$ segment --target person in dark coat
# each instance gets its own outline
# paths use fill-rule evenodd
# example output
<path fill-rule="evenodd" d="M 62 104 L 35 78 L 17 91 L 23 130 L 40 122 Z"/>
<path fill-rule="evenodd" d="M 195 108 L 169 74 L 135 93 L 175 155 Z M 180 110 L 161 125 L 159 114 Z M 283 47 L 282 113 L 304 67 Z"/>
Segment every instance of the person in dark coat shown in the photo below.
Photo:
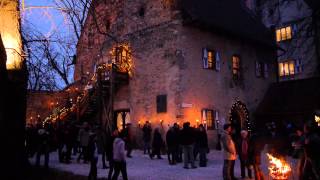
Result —
<path fill-rule="evenodd" d="M 182 153 L 183 149 L 182 151 L 181 139 L 181 135 L 180 135 L 181 133 L 180 126 L 176 123 L 175 122 L 173 128 L 176 134 L 177 134 L 178 148 L 177 146 L 176 158 L 175 158 L 177 163 L 181 163 L 182 161 Z"/>
<path fill-rule="evenodd" d="M 146 124 L 145 124 L 142 129 L 143 133 L 144 150 L 144 154 L 148 153 L 149 154 L 150 154 L 151 142 L 151 136 L 152 130 L 151 125 L 148 120 L 147 122 L 146 120 Z"/>
<path fill-rule="evenodd" d="M 161 135 L 160 132 L 159 128 L 156 128 L 154 131 L 154 133 L 152 145 L 152 153 L 150 154 L 150 158 L 153 159 L 153 158 L 156 154 L 158 159 L 162 159 L 160 152 L 161 154 L 161 148 L 163 144 L 163 140 Z"/>
<path fill-rule="evenodd" d="M 44 154 L 45 162 L 45 168 L 48 168 L 49 164 L 49 160 L 50 146 L 49 141 L 50 143 L 50 135 L 46 127 L 44 128 L 38 127 L 38 132 L 37 130 L 38 136 L 37 138 L 38 144 L 36 158 L 36 166 L 40 166 L 40 159 L 42 154 Z"/>
<path fill-rule="evenodd" d="M 90 162 L 90 169 L 88 177 L 88 180 L 97 180 L 97 166 L 98 158 L 99 157 L 95 156 L 95 152 L 96 148 L 95 149 L 96 143 L 96 134 L 91 132 L 90 131 L 89 138 L 88 147 L 87 151 L 88 155 L 88 159 Z"/>
<path fill-rule="evenodd" d="M 260 166 L 261 164 L 261 153 L 263 150 L 266 143 L 264 137 L 263 139 L 262 135 L 253 134 L 250 139 L 249 144 L 250 144 L 248 154 L 249 154 L 248 158 L 248 162 L 251 164 L 253 164 L 254 173 L 255 177 L 255 180 L 264 180 L 265 178 L 262 171 Z"/>
<path fill-rule="evenodd" d="M 196 139 L 196 142 L 200 158 L 199 165 L 201 167 L 206 167 L 207 163 L 207 159 L 206 155 L 209 149 L 208 144 L 207 132 L 202 124 L 200 124 Z"/>
<path fill-rule="evenodd" d="M 316 131 L 316 129 L 317 125 L 313 122 L 309 122 L 304 125 L 305 139 L 304 150 L 305 162 L 303 170 L 303 179 L 311 179 L 320 180 L 320 156 L 319 152 L 320 146 L 320 138 Z"/>
<path fill-rule="evenodd" d="M 124 137 L 125 145 L 126 145 L 127 155 L 128 158 L 132 158 L 131 154 L 133 147 L 133 137 L 132 133 L 131 124 L 129 123 L 127 124 L 126 125 L 126 126 L 122 133 L 123 133 Z"/>
<path fill-rule="evenodd" d="M 196 168 L 196 167 L 194 163 L 194 158 L 193 149 L 195 141 L 195 136 L 194 129 L 191 127 L 189 122 L 187 122 L 183 124 L 183 129 L 181 130 L 180 137 L 180 142 L 183 148 L 184 158 L 184 168 L 186 169 L 190 168 L 188 166 L 189 163 L 191 163 L 191 168 Z"/>
<path fill-rule="evenodd" d="M 106 141 L 107 143 L 106 136 L 106 132 L 101 128 L 103 127 L 99 126 L 98 127 L 96 131 L 96 141 L 98 152 L 98 153 L 102 155 L 102 159 L 101 159 L 102 161 L 103 169 L 107 169 L 108 168 L 106 164 Z"/>
<path fill-rule="evenodd" d="M 168 153 L 168 160 L 170 165 L 172 165 L 176 164 L 176 160 L 177 156 L 179 143 L 178 136 L 177 132 L 175 131 L 174 127 L 171 127 L 168 131 L 166 135 L 166 141 L 168 150 L 167 155 Z"/>
<path fill-rule="evenodd" d="M 248 131 L 244 130 L 242 130 L 241 133 L 241 137 L 238 143 L 237 142 L 238 147 L 238 151 L 240 163 L 241 171 L 241 177 L 244 178 L 245 178 L 245 171 L 247 168 L 248 176 L 251 180 L 252 176 L 252 172 L 250 168 L 251 167 L 251 163 L 249 161 L 249 155 L 250 157 L 249 150 L 249 146 L 250 146 L 249 142 Z"/>

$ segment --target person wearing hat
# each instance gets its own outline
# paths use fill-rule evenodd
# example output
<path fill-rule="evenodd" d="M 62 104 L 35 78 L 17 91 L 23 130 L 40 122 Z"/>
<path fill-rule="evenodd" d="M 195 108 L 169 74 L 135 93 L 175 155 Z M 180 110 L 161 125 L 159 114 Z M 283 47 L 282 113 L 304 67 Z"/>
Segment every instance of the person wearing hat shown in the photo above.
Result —
<path fill-rule="evenodd" d="M 252 171 L 250 167 L 251 167 L 249 161 L 248 162 L 250 154 L 248 153 L 249 149 L 249 144 L 248 131 L 244 130 L 241 131 L 241 136 L 240 140 L 238 144 L 239 156 L 241 171 L 241 177 L 244 178 L 246 173 L 245 172 L 247 168 L 248 175 L 251 180 L 252 177 Z"/>

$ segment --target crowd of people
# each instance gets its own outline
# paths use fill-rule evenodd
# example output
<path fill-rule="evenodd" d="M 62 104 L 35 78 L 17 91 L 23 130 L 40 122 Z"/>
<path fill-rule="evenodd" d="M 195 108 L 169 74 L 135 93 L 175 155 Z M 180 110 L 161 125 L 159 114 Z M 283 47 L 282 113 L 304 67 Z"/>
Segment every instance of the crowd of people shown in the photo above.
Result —
<path fill-rule="evenodd" d="M 26 149 L 29 157 L 37 156 L 35 166 L 40 166 L 40 161 L 42 154 L 44 157 L 44 167 L 49 168 L 49 156 L 51 151 L 57 151 L 60 163 L 71 163 L 72 155 L 77 156 L 77 162 L 90 163 L 90 168 L 89 179 L 97 179 L 97 166 L 98 158 L 97 154 L 101 154 L 101 158 L 103 169 L 109 169 L 108 173 L 108 179 L 111 180 L 117 179 L 121 171 L 123 179 L 128 180 L 126 164 L 126 158 L 132 158 L 131 152 L 134 146 L 134 141 L 131 124 L 127 124 L 123 130 L 119 131 L 116 129 L 107 133 L 99 124 L 90 124 L 86 122 L 79 124 L 65 122 L 62 124 L 50 124 L 31 126 L 27 127 Z M 143 147 L 143 152 L 151 158 L 162 159 L 162 154 L 167 154 L 168 164 L 172 166 L 182 162 L 184 169 L 197 168 L 195 161 L 198 160 L 198 167 L 206 167 L 208 162 L 207 153 L 209 153 L 208 139 L 205 126 L 201 124 L 197 127 L 191 127 L 190 122 L 185 122 L 181 128 L 176 122 L 165 132 L 162 126 L 152 128 L 151 124 L 147 121 L 141 128 Z M 223 151 L 223 157 L 224 161 L 222 171 L 224 180 L 232 180 L 237 179 L 234 175 L 234 165 L 236 160 L 239 159 L 241 171 L 241 178 L 249 177 L 257 180 L 261 180 L 265 179 L 260 167 L 261 163 L 261 154 L 266 144 L 272 144 L 272 138 L 277 139 L 275 132 L 271 131 L 270 137 L 250 133 L 243 129 L 238 135 L 231 124 L 224 124 L 220 140 Z M 314 126 L 306 124 L 303 129 L 297 128 L 294 129 L 294 134 L 291 134 L 292 150 L 286 155 L 292 155 L 292 157 L 298 159 L 297 168 L 299 180 L 311 179 L 320 180 L 320 157 L 317 151 L 320 147 L 320 140 L 319 136 L 315 130 Z M 270 152 L 275 153 L 276 151 L 270 146 Z"/>

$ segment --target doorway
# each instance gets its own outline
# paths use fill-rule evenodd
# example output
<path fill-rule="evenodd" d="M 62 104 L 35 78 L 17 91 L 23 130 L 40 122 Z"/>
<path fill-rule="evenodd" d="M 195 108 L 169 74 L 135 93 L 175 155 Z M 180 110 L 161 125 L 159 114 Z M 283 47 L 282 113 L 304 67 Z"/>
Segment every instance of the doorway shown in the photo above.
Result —
<path fill-rule="evenodd" d="M 251 131 L 250 127 L 249 118 L 249 114 L 248 110 L 246 106 L 243 102 L 239 101 L 238 101 L 232 105 L 230 117 L 230 121 L 233 126 L 235 130 L 235 135 L 236 137 L 240 137 L 241 130 L 244 130 Z"/>
<path fill-rule="evenodd" d="M 113 128 L 117 128 L 120 131 L 124 129 L 126 124 L 131 123 L 130 114 L 130 110 L 128 109 L 124 109 L 122 110 L 118 110 L 114 111 L 114 123 L 115 127 Z"/>

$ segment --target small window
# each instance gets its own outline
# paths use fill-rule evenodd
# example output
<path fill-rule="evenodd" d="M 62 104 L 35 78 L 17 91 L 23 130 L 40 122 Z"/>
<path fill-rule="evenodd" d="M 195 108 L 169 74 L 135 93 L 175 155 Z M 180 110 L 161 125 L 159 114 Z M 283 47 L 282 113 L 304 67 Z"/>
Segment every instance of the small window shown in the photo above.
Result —
<path fill-rule="evenodd" d="M 211 69 L 215 70 L 220 71 L 220 56 L 218 52 L 213 50 L 211 50 L 204 48 L 203 51 L 202 56 L 203 64 L 203 68 L 206 69 Z"/>
<path fill-rule="evenodd" d="M 210 50 L 208 50 L 207 54 L 208 52 L 208 69 L 214 69 L 215 67 L 215 58 L 214 53 L 215 55 L 214 51 Z"/>
<path fill-rule="evenodd" d="M 157 107 L 157 113 L 163 113 L 167 112 L 167 95 L 158 95 L 156 99 Z"/>
<path fill-rule="evenodd" d="M 146 8 L 142 7 L 140 8 L 138 13 L 140 17 L 144 17 L 145 13 L 145 9 Z"/>
<path fill-rule="evenodd" d="M 276 38 L 277 42 L 278 42 L 286 40 L 292 39 L 292 30 L 291 26 L 287 26 L 287 27 L 280 28 L 276 30 Z"/>
<path fill-rule="evenodd" d="M 288 61 L 280 62 L 278 63 L 279 69 L 279 75 L 280 77 L 291 76 L 295 74 L 296 74 L 295 69 L 295 62 L 292 60 Z"/>
<path fill-rule="evenodd" d="M 256 77 L 260 77 L 267 78 L 269 74 L 268 69 L 268 64 L 266 63 L 261 62 L 257 61 L 256 62 Z"/>
<path fill-rule="evenodd" d="M 203 109 L 202 112 L 202 123 L 206 124 L 208 130 L 209 129 L 215 129 L 215 114 L 218 112 L 211 109 Z"/>
<path fill-rule="evenodd" d="M 239 56 L 232 56 L 232 70 L 233 78 L 236 79 L 240 79 L 240 60 Z"/>

